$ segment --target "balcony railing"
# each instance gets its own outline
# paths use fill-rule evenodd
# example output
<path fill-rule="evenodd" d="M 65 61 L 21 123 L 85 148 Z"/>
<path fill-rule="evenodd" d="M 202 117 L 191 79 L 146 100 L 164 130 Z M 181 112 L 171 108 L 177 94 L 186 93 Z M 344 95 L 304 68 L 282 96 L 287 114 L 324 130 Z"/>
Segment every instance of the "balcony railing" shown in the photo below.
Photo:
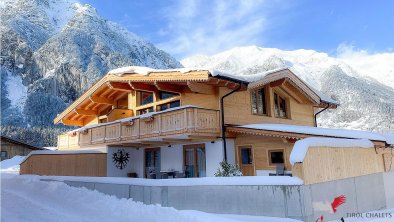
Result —
<path fill-rule="evenodd" d="M 134 117 L 116 121 L 115 122 L 102 124 L 91 127 L 87 126 L 75 131 L 72 133 L 63 134 L 58 136 L 58 149 L 75 149 L 84 146 L 103 144 L 110 144 L 135 143 L 151 139 L 170 138 L 179 138 L 179 135 L 217 137 L 220 133 L 220 125 L 219 112 L 220 111 L 188 106 L 172 109 Z"/>

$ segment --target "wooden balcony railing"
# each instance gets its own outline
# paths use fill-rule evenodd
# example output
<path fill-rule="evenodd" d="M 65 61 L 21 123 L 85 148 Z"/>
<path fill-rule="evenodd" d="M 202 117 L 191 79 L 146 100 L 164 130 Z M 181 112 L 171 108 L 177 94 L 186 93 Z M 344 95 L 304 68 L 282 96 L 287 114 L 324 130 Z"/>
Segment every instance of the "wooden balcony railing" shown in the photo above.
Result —
<path fill-rule="evenodd" d="M 213 137 L 219 136 L 220 132 L 220 126 L 219 111 L 194 107 L 180 107 L 176 109 L 153 113 L 149 115 L 144 115 L 128 118 L 110 123 L 103 124 L 93 127 L 88 126 L 72 134 L 63 134 L 58 136 L 58 149 L 73 149 L 85 146 L 100 144 L 118 144 L 130 142 L 137 142 L 143 140 L 163 138 L 175 138 L 180 135 L 210 136 Z"/>

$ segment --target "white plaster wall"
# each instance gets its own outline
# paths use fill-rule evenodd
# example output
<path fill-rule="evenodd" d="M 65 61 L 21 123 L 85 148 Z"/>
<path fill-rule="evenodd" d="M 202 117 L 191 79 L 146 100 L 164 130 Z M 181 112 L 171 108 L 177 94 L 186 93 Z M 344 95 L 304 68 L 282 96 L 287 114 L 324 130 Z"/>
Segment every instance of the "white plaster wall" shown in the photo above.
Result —
<path fill-rule="evenodd" d="M 144 148 L 136 149 L 137 148 L 117 147 L 109 147 L 107 150 L 107 175 L 111 177 L 126 177 L 128 172 L 133 172 L 137 173 L 137 176 L 141 178 L 143 177 L 144 169 Z M 171 147 L 165 146 L 160 147 L 161 155 L 161 170 L 166 170 L 173 169 L 180 172 L 183 172 L 183 143 L 178 145 L 172 145 Z M 209 142 L 205 142 L 206 158 L 206 177 L 213 177 L 220 165 L 218 164 L 224 159 L 223 153 L 223 149 L 222 140 L 217 140 L 213 143 Z M 125 149 L 130 155 L 130 159 L 125 169 L 119 170 L 121 169 L 116 168 L 112 160 L 112 156 L 115 151 L 116 153 L 118 149 Z M 227 154 L 228 162 L 235 165 L 235 147 L 233 139 L 227 139 Z"/>
<path fill-rule="evenodd" d="M 131 148 L 130 150 L 131 158 L 130 163 L 131 161 L 131 168 L 132 172 L 135 172 L 139 178 L 143 178 L 144 170 L 144 149 L 140 148 L 141 149 Z"/>
<path fill-rule="evenodd" d="M 236 164 L 235 147 L 235 141 L 234 139 L 230 139 L 226 138 L 226 142 L 227 158 L 227 162 L 231 164 Z"/>
<path fill-rule="evenodd" d="M 132 170 L 132 166 L 131 161 L 132 163 L 132 158 L 129 159 L 129 161 L 124 169 L 118 169 L 115 165 L 112 158 L 113 154 L 117 152 L 119 149 L 123 149 L 131 155 L 131 150 L 130 148 L 118 147 L 108 147 L 107 152 L 107 176 L 110 177 L 127 177 L 127 173 L 131 172 Z"/>
<path fill-rule="evenodd" d="M 218 169 L 220 165 L 219 164 L 223 159 L 223 150 L 222 141 L 218 140 L 213 143 L 209 142 L 205 143 L 206 157 L 206 176 L 209 177 L 213 177 L 215 173 Z"/>
<path fill-rule="evenodd" d="M 161 155 L 161 170 L 168 170 L 172 169 L 181 172 L 183 172 L 183 145 L 173 145 L 170 147 L 166 146 L 160 147 Z"/>

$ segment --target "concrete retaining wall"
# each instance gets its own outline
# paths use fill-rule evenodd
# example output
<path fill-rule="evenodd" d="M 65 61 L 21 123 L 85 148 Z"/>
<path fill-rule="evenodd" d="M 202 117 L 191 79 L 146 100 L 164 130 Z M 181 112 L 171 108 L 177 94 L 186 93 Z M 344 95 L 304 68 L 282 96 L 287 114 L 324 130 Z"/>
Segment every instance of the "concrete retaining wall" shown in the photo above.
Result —
<path fill-rule="evenodd" d="M 142 202 L 145 204 L 159 204 L 165 207 L 173 207 L 180 210 L 196 210 L 213 213 L 259 215 L 279 217 L 285 217 L 304 220 L 303 199 L 303 186 L 254 186 L 250 185 L 244 186 L 186 186 L 182 187 L 176 186 L 163 187 L 155 186 L 144 186 L 87 182 L 69 181 L 63 181 L 68 185 L 76 187 L 84 187 L 91 190 L 96 190 L 103 193 L 115 196 L 119 198 L 131 198 L 135 201 Z"/>
<path fill-rule="evenodd" d="M 390 172 L 388 173 L 379 173 L 356 177 L 308 185 L 304 185 L 305 199 L 305 207 L 307 215 L 313 215 L 308 221 L 315 221 L 319 216 L 324 216 L 325 221 L 339 219 L 342 217 L 346 217 L 351 213 L 360 213 L 393 207 L 394 201 L 394 194 L 393 190 L 394 186 L 394 172 Z M 326 205 L 330 206 L 334 199 L 334 198 L 344 194 L 346 197 L 346 203 L 338 207 L 336 213 L 328 211 L 321 206 Z"/>
<path fill-rule="evenodd" d="M 103 193 L 117 196 L 119 198 L 131 198 L 136 201 L 142 202 L 145 204 L 159 204 L 165 207 L 172 207 L 182 210 L 197 210 L 214 213 L 255 215 L 292 218 L 307 221 L 314 221 L 321 216 L 324 216 L 324 221 L 339 219 L 342 217 L 346 217 L 347 213 L 359 213 L 394 207 L 394 172 L 380 173 L 328 182 L 309 185 L 292 186 L 272 185 L 260 186 L 248 185 L 242 186 L 238 185 L 198 186 L 149 186 L 114 184 L 109 184 L 93 182 L 87 182 L 65 181 L 66 184 L 76 187 L 85 187 L 92 190 L 97 190 Z M 330 208 L 326 209 L 322 206 L 330 206 L 336 196 L 346 195 L 346 201 L 343 205 L 339 206 L 336 213 L 329 212 Z"/>

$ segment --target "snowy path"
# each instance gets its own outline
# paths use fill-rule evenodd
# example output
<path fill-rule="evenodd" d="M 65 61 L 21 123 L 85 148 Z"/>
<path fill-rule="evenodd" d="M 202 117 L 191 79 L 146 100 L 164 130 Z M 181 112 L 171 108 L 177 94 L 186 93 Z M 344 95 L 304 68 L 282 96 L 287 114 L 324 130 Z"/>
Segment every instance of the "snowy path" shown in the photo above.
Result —
<path fill-rule="evenodd" d="M 145 221 L 198 222 L 198 221 L 211 222 L 229 222 L 244 221 L 255 222 L 259 221 L 276 222 L 282 221 L 289 222 L 294 222 L 297 220 L 257 216 L 227 215 L 210 214 L 198 211 L 179 211 L 172 208 L 162 207 L 155 205 L 145 205 L 131 200 L 121 199 L 83 188 L 77 188 L 71 187 L 59 182 L 45 182 L 39 181 L 37 177 L 23 177 L 13 174 L 1 174 L 1 201 L 2 221 L 7 222 L 12 222 L 31 221 L 35 222 L 50 221 L 62 222 L 75 221 L 118 221 L 116 222 Z"/>

